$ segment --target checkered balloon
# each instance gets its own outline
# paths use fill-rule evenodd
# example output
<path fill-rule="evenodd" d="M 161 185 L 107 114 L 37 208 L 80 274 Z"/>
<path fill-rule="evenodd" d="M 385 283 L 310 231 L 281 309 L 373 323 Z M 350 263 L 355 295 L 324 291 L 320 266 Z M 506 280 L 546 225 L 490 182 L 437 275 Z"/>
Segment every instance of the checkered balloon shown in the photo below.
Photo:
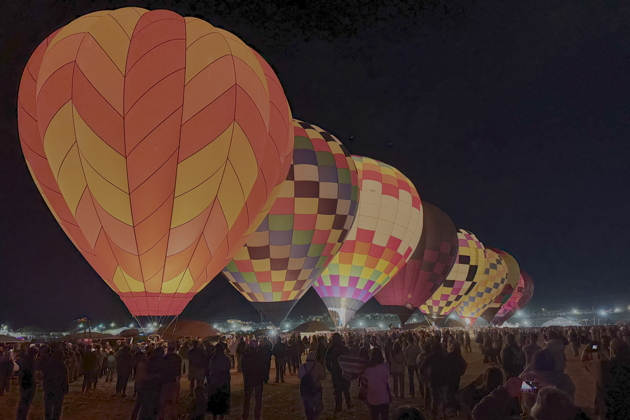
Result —
<path fill-rule="evenodd" d="M 328 308 L 333 318 L 339 325 L 345 325 L 362 305 L 379 291 L 407 262 L 418 244 L 423 228 L 422 204 L 419 195 L 410 180 L 399 171 L 391 166 L 367 157 L 353 156 L 359 175 L 361 193 L 358 212 L 355 222 L 346 240 L 332 262 L 313 286 Z"/>
<path fill-rule="evenodd" d="M 356 215 L 359 195 L 358 176 L 355 164 L 351 156 L 339 140 L 321 128 L 298 120 L 293 120 L 295 145 L 292 165 L 278 197 L 269 213 L 252 236 L 222 272 L 238 290 L 251 302 L 271 302 L 298 301 L 338 252 L 352 225 Z"/>
<path fill-rule="evenodd" d="M 499 311 L 510 299 L 513 293 L 516 291 L 520 277 L 520 268 L 518 263 L 514 257 L 501 249 L 489 247 L 487 247 L 502 257 L 503 261 L 507 267 L 507 279 L 502 289 L 496 298 L 487 307 L 481 315 L 489 324 Z"/>
<path fill-rule="evenodd" d="M 507 281 L 508 267 L 503 258 L 491 249 L 486 248 L 487 255 L 486 268 L 471 292 L 462 298 L 460 303 L 457 308 L 456 312 L 462 318 L 470 320 L 470 325 L 473 325 L 477 318 L 481 316 L 488 307 L 499 295 Z"/>
<path fill-rule="evenodd" d="M 451 314 L 457 307 L 460 303 L 462 299 L 470 293 L 480 278 L 480 274 L 484 272 L 486 265 L 486 251 L 483 245 L 472 232 L 460 229 L 458 233 L 458 253 L 456 261 L 446 279 L 438 289 L 420 308 L 421 312 L 434 318 L 443 318 Z"/>

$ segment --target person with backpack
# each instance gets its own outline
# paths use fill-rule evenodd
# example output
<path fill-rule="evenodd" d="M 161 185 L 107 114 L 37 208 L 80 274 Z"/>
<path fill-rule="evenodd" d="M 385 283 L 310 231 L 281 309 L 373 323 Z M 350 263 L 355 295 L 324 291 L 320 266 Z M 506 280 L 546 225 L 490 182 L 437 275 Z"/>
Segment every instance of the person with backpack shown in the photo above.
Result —
<path fill-rule="evenodd" d="M 300 381 L 300 393 L 304 407 L 307 420 L 315 420 L 319 417 L 323 410 L 323 406 L 321 380 L 325 379 L 326 375 L 325 369 L 321 364 L 317 363 L 317 355 L 313 352 L 309 352 L 305 363 L 301 365 L 298 371 L 298 378 Z"/>
<path fill-rule="evenodd" d="M 334 389 L 335 407 L 334 413 L 338 413 L 342 411 L 342 396 L 345 397 L 347 410 L 352 410 L 352 406 L 349 389 L 350 382 L 343 378 L 343 372 L 340 366 L 339 361 L 340 355 L 349 354 L 349 351 L 343 343 L 340 333 L 334 333 L 331 338 L 331 344 L 325 355 L 325 363 L 328 370 L 331 374 Z"/>

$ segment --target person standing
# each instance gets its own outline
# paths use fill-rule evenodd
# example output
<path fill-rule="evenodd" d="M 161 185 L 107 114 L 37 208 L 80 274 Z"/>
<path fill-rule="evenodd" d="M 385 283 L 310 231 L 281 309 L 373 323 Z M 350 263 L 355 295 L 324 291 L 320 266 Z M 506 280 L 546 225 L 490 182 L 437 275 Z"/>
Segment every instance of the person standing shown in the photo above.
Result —
<path fill-rule="evenodd" d="M 230 410 L 230 399 L 231 393 L 230 386 L 231 378 L 230 373 L 231 365 L 231 361 L 225 353 L 226 345 L 217 345 L 215 349 L 215 354 L 210 361 L 209 366 L 208 394 L 207 411 L 212 414 L 214 420 L 223 420 L 225 415 L 229 414 Z"/>
<path fill-rule="evenodd" d="M 319 417 L 323 410 L 323 406 L 321 380 L 325 379 L 326 374 L 325 369 L 321 364 L 317 363 L 317 355 L 313 352 L 309 352 L 305 363 L 301 365 L 298 371 L 298 378 L 300 381 L 300 394 L 304 407 L 307 420 L 315 420 Z"/>
<path fill-rule="evenodd" d="M 401 345 L 398 339 L 393 345 L 389 356 L 390 370 L 393 377 L 394 391 L 394 396 L 397 397 L 404 398 L 405 393 L 404 388 L 405 357 L 402 351 Z"/>
<path fill-rule="evenodd" d="M 459 412 L 459 404 L 456 398 L 456 394 L 459 390 L 460 380 L 466 371 L 467 367 L 467 364 L 461 354 L 460 342 L 453 341 L 450 346 L 450 351 L 444 356 L 445 364 L 446 396 L 446 406 L 451 409 L 453 413 Z"/>
<path fill-rule="evenodd" d="M 0 352 L 0 396 L 1 396 L 10 391 L 10 380 L 13 375 L 14 366 L 13 361 L 11 357 L 11 353 L 8 349 L 3 352 Z"/>
<path fill-rule="evenodd" d="M 446 381 L 445 374 L 446 370 L 444 354 L 441 346 L 439 342 L 433 342 L 431 349 L 431 354 L 428 355 L 420 367 L 421 375 L 426 379 L 429 389 L 431 413 L 433 417 L 437 417 L 441 408 L 443 415 L 446 398 Z"/>
<path fill-rule="evenodd" d="M 554 330 L 550 330 L 549 333 L 549 340 L 545 346 L 545 349 L 550 351 L 554 355 L 555 361 L 555 370 L 562 372 L 564 372 L 565 364 L 566 360 L 565 349 L 566 346 L 565 341 L 566 340 L 561 334 Z M 608 347 L 604 346 L 606 349 Z"/>
<path fill-rule="evenodd" d="M 279 335 L 276 339 L 276 343 L 272 350 L 272 354 L 275 358 L 276 376 L 275 383 L 284 383 L 284 375 L 286 367 L 286 360 L 287 352 L 286 345 L 282 341 L 282 339 Z"/>
<path fill-rule="evenodd" d="M 343 372 L 339 364 L 339 357 L 344 354 L 348 354 L 349 350 L 343 345 L 340 333 L 334 333 L 331 338 L 332 342 L 325 355 L 325 363 L 328 370 L 331 373 L 334 391 L 335 405 L 334 413 L 338 413 L 342 411 L 342 395 L 345 397 L 347 410 L 350 411 L 352 407 L 349 390 L 350 382 L 343 378 Z"/>
<path fill-rule="evenodd" d="M 415 387 L 414 382 L 417 375 L 418 367 L 417 362 L 417 358 L 421 351 L 420 347 L 416 344 L 413 336 L 409 336 L 408 340 L 408 344 L 403 351 L 405 357 L 409 379 L 409 389 L 411 397 L 415 397 Z"/>
<path fill-rule="evenodd" d="M 266 378 L 264 383 L 268 383 L 269 378 L 269 374 L 271 366 L 272 346 L 267 336 L 265 336 L 261 342 L 260 340 L 257 350 L 261 355 L 261 357 L 265 360 L 266 366 Z"/>
<path fill-rule="evenodd" d="M 96 379 L 95 377 L 98 367 L 97 359 L 95 354 L 92 349 L 92 345 L 87 345 L 85 348 L 85 353 L 82 359 L 82 366 L 84 377 L 82 388 L 82 392 L 89 393 L 90 388 L 96 384 Z"/>
<path fill-rule="evenodd" d="M 241 358 L 246 346 L 246 344 L 243 338 L 244 337 L 240 337 L 237 345 L 235 353 L 236 357 L 237 371 L 242 373 L 242 369 Z"/>
<path fill-rule="evenodd" d="M 162 387 L 164 380 L 164 348 L 158 345 L 146 362 L 146 377 L 142 382 L 142 386 L 139 392 L 140 408 L 140 420 L 156 420 L 158 415 L 160 406 L 159 402 L 161 394 Z"/>
<path fill-rule="evenodd" d="M 160 395 L 159 419 L 170 418 L 178 418 L 178 402 L 180 391 L 180 384 L 182 360 L 180 355 L 176 352 L 174 342 L 168 346 L 167 353 L 163 359 L 163 370 L 162 381 L 163 383 Z"/>
<path fill-rule="evenodd" d="M 579 356 L 579 352 L 580 344 L 579 337 L 577 331 L 573 328 L 571 328 L 569 334 L 569 341 L 571 345 L 574 354 L 574 358 Z"/>
<path fill-rule="evenodd" d="M 507 345 L 503 350 L 502 358 L 503 363 L 502 363 L 504 371 L 506 375 L 506 380 L 508 380 L 512 377 L 517 377 L 522 373 L 526 363 L 526 358 L 523 350 L 519 347 L 513 334 L 507 334 Z"/>
<path fill-rule="evenodd" d="M 44 401 L 45 416 L 46 420 L 60 420 L 64 397 L 68 393 L 69 389 L 67 368 L 63 359 L 63 354 L 60 350 L 55 350 L 52 355 L 42 366 Z"/>
<path fill-rule="evenodd" d="M 190 396 L 194 396 L 193 392 L 196 386 L 203 386 L 204 380 L 204 369 L 205 355 L 204 351 L 199 346 L 198 341 L 194 340 L 192 343 L 192 347 L 189 351 L 188 354 L 190 369 L 189 373 L 188 378 L 190 382 Z"/>
<path fill-rule="evenodd" d="M 464 336 L 464 346 L 466 353 L 472 353 L 471 343 L 471 339 L 470 335 L 468 331 L 465 331 Z"/>
<path fill-rule="evenodd" d="M 131 354 L 130 346 L 126 345 L 121 348 L 119 355 L 116 358 L 116 367 L 117 379 L 116 386 L 115 395 L 121 395 L 123 398 L 126 397 L 126 390 L 129 378 L 131 376 L 133 364 L 133 358 Z"/>
<path fill-rule="evenodd" d="M 493 350 L 495 355 L 496 355 L 498 363 L 501 364 L 503 363 L 502 359 L 501 354 L 503 347 L 503 338 L 502 334 L 498 332 L 494 334 L 493 343 Z"/>
<path fill-rule="evenodd" d="M 630 346 L 626 341 L 616 338 L 611 341 L 610 348 L 610 358 L 607 357 L 606 353 L 600 346 L 597 351 L 600 360 L 593 360 L 592 356 L 595 352 L 587 346 L 582 353 L 582 361 L 585 368 L 596 380 L 595 413 L 600 420 L 625 420 L 630 418 L 630 382 Z"/>
<path fill-rule="evenodd" d="M 251 398 L 255 393 L 255 399 L 254 420 L 260 420 L 261 416 L 263 389 L 263 384 L 267 379 L 267 372 L 266 361 L 261 353 L 258 352 L 258 342 L 252 339 L 249 344 L 249 351 L 243 353 L 242 358 L 243 379 L 244 387 L 244 402 L 242 416 L 242 420 L 248 420 L 249 416 Z"/>
<path fill-rule="evenodd" d="M 370 358 L 363 377 L 367 384 L 366 401 L 370 409 L 372 420 L 387 420 L 389 412 L 389 405 L 391 401 L 391 395 L 388 383 L 390 372 L 389 367 L 383 356 L 381 349 L 375 346 L 370 352 Z"/>
<path fill-rule="evenodd" d="M 18 361 L 19 369 L 20 399 L 17 411 L 16 420 L 26 420 L 28 412 L 34 398 L 36 390 L 36 365 L 35 358 L 39 351 L 35 348 L 29 348 L 25 354 Z"/>
<path fill-rule="evenodd" d="M 180 346 L 178 352 L 178 353 L 182 360 L 181 372 L 181 376 L 189 374 L 190 368 L 189 360 L 188 356 L 189 348 L 187 341 L 184 341 Z"/>
<path fill-rule="evenodd" d="M 529 344 L 523 346 L 523 350 L 526 358 L 526 363 L 528 366 L 531 362 L 533 355 L 543 349 L 537 344 L 538 338 L 538 334 L 532 332 L 529 336 Z"/>

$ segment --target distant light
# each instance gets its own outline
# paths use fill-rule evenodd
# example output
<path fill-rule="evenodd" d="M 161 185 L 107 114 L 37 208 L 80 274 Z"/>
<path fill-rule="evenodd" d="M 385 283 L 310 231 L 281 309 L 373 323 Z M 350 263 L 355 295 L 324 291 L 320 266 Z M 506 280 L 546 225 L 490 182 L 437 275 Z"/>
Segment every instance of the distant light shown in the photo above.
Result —
<path fill-rule="evenodd" d="M 529 325 L 529 321 L 525 320 L 524 323 L 524 325 L 528 326 Z"/>
<path fill-rule="evenodd" d="M 383 324 L 379 324 L 379 328 L 383 328 Z"/>
<path fill-rule="evenodd" d="M 115 323 L 113 322 L 109 325 L 113 328 L 115 327 Z"/>
<path fill-rule="evenodd" d="M 605 314 L 607 313 L 603 310 L 599 312 L 601 313 L 600 314 L 603 316 L 607 315 Z"/>
<path fill-rule="evenodd" d="M 579 312 L 575 309 L 573 309 L 573 313 L 576 314 Z"/>
<path fill-rule="evenodd" d="M 545 308 L 542 308 L 542 311 L 545 311 Z"/>
<path fill-rule="evenodd" d="M 359 325 L 362 326 L 363 326 L 363 322 L 359 322 Z"/>
<path fill-rule="evenodd" d="M 134 326 L 133 322 L 132 324 L 129 325 L 129 328 L 133 328 Z"/>
<path fill-rule="evenodd" d="M 286 323 L 285 326 L 286 328 L 290 328 L 290 323 Z"/>
<path fill-rule="evenodd" d="M 105 325 L 101 324 L 100 323 L 99 328 L 103 329 L 101 328 L 104 328 L 104 326 Z"/>
<path fill-rule="evenodd" d="M 83 328 L 83 324 L 81 322 L 79 325 L 79 328 Z"/>
<path fill-rule="evenodd" d="M 620 308 L 615 308 L 614 312 L 615 311 L 617 313 L 621 313 L 622 311 L 622 309 Z"/>

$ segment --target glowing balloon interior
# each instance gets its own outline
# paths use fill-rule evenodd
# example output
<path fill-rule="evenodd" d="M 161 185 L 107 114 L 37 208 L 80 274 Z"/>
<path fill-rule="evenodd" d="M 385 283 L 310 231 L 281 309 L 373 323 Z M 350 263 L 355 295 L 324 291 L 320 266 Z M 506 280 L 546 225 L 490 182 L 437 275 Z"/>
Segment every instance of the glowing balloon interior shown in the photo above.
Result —
<path fill-rule="evenodd" d="M 21 79 L 18 110 L 20 137 L 25 158 L 36 185 L 61 227 L 105 282 L 120 296 L 134 316 L 176 315 L 230 261 L 269 210 L 289 168 L 293 143 L 292 115 L 282 88 L 269 65 L 237 37 L 197 18 L 186 18 L 169 11 L 128 8 L 95 12 L 78 18 L 47 38 L 32 54 Z"/>
<path fill-rule="evenodd" d="M 360 307 L 383 287 L 405 264 L 415 249 L 421 236 L 423 223 L 422 206 L 419 195 L 410 180 L 399 171 L 391 166 L 367 157 L 353 156 L 359 175 L 360 192 L 358 213 L 348 236 L 338 253 L 313 286 L 324 302 L 338 324 L 346 325 Z"/>
<path fill-rule="evenodd" d="M 460 303 L 462 298 L 470 293 L 476 284 L 486 267 L 486 251 L 483 245 L 472 232 L 460 229 L 458 233 L 458 253 L 456 261 L 445 280 L 437 290 L 420 308 L 420 311 L 434 319 L 442 320 L 453 312 Z"/>
<path fill-rule="evenodd" d="M 292 165 L 279 196 L 268 214 L 256 231 L 223 271 L 234 287 L 238 290 L 276 325 L 280 325 L 291 309 L 328 265 L 339 250 L 353 223 L 357 210 L 359 195 L 358 175 L 354 161 L 343 145 L 335 137 L 318 127 L 295 119 L 294 124 L 295 143 Z M 291 301 L 293 305 L 279 305 L 275 303 Z"/>

